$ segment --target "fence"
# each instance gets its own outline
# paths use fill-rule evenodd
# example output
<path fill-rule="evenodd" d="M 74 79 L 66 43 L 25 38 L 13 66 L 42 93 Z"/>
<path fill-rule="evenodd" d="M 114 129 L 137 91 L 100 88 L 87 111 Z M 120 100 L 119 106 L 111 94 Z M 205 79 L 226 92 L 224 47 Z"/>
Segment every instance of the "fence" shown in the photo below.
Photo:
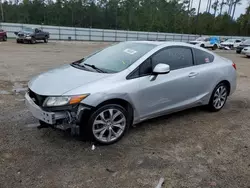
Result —
<path fill-rule="evenodd" d="M 198 37 L 198 35 L 184 34 L 166 33 L 156 32 L 146 32 L 134 31 L 116 30 L 100 29 L 86 28 L 68 27 L 37 25 L 26 24 L 8 23 L 0 23 L 0 28 L 4 29 L 8 33 L 8 37 L 12 38 L 16 37 L 15 36 L 14 32 L 20 31 L 21 29 L 25 27 L 40 28 L 50 33 L 50 39 L 57 40 L 66 40 L 89 41 L 119 41 L 140 40 L 163 41 L 180 41 L 185 42 L 189 41 L 194 40 Z M 226 38 L 246 39 L 250 39 L 250 37 L 234 36 L 220 36 Z"/>
<path fill-rule="evenodd" d="M 116 30 L 100 29 L 86 28 L 66 27 L 38 25 L 25 24 L 7 23 L 0 23 L 0 28 L 4 29 L 8 33 L 8 37 L 12 38 L 16 37 L 15 36 L 14 32 L 19 31 L 24 27 L 41 28 L 41 29 L 50 33 L 50 39 L 59 40 L 68 40 L 91 41 L 123 41 L 136 40 L 169 41 L 182 41 L 184 42 L 196 39 L 198 35 L 180 34 L 171 33 L 149 32 L 130 31 L 122 30 Z"/>

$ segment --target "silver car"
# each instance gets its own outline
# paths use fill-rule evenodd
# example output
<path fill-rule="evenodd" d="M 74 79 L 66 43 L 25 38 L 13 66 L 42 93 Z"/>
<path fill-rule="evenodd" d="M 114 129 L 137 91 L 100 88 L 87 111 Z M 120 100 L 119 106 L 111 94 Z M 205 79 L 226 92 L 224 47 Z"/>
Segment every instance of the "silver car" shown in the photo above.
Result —
<path fill-rule="evenodd" d="M 231 61 L 202 48 L 190 44 L 175 42 L 164 42 L 138 41 L 136 42 L 124 42 L 113 45 L 70 64 L 61 67 L 39 75 L 31 80 L 28 85 L 29 90 L 25 97 L 26 99 L 26 104 L 33 116 L 40 120 L 41 125 L 40 128 L 47 127 L 53 127 L 65 130 L 70 129 L 73 134 L 78 134 L 103 144 L 111 144 L 121 139 L 127 129 L 132 125 L 153 118 L 178 111 L 197 106 L 205 105 L 212 111 L 218 111 L 223 108 L 228 96 L 234 92 L 236 88 L 236 65 Z"/>

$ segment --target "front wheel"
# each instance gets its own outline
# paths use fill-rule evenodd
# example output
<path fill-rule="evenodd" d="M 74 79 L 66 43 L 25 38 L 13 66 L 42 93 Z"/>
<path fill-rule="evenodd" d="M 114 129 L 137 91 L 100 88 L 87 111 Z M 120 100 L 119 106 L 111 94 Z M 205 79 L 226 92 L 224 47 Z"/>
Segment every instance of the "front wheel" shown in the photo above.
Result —
<path fill-rule="evenodd" d="M 216 86 L 214 90 L 210 99 L 209 105 L 208 106 L 211 111 L 216 112 L 221 110 L 224 106 L 227 100 L 228 94 L 229 94 L 229 90 L 226 84 L 224 83 L 220 83 L 220 84 Z"/>
<path fill-rule="evenodd" d="M 3 38 L 3 41 L 7 41 L 7 37 L 6 34 Z"/>
<path fill-rule="evenodd" d="M 91 116 L 88 122 L 87 129 L 87 134 L 88 134 L 96 141 L 101 144 L 103 144 L 107 145 L 112 144 L 118 141 L 124 136 L 125 132 L 129 126 L 129 118 L 128 113 L 122 106 L 114 104 L 109 104 L 101 107 L 94 112 Z"/>
<path fill-rule="evenodd" d="M 212 50 L 216 50 L 218 48 L 217 44 L 214 44 L 212 48 Z"/>
<path fill-rule="evenodd" d="M 33 36 L 30 41 L 31 44 L 35 44 L 36 42 L 36 40 Z"/>

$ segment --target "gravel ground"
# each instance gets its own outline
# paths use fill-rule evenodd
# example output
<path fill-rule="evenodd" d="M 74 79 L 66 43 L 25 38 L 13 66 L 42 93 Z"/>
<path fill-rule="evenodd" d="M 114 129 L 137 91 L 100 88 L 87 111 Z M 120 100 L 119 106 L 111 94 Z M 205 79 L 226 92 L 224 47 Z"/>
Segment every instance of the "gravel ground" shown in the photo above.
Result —
<path fill-rule="evenodd" d="M 74 61 L 95 50 L 108 45 L 108 43 L 101 43 L 81 42 L 77 43 L 63 42 L 52 42 L 33 45 L 17 44 L 13 41 L 0 42 L 0 188 L 81 188 L 85 187 L 98 188 L 110 187 L 114 188 L 155 187 L 162 176 L 166 180 L 163 187 L 170 188 L 188 187 L 193 188 L 197 187 L 204 188 L 210 187 L 229 188 L 250 188 L 250 182 L 250 77 L 250 60 L 242 56 L 229 51 L 217 51 L 221 55 L 231 59 L 238 65 L 238 89 L 230 98 L 224 109 L 217 113 L 210 113 L 201 108 L 196 108 L 144 122 L 131 129 L 121 141 L 111 146 L 96 146 L 96 150 L 91 150 L 92 143 L 77 140 L 66 133 L 49 129 L 36 130 L 37 122 L 29 113 L 25 107 L 23 100 L 27 82 L 32 76 L 60 65 Z"/>

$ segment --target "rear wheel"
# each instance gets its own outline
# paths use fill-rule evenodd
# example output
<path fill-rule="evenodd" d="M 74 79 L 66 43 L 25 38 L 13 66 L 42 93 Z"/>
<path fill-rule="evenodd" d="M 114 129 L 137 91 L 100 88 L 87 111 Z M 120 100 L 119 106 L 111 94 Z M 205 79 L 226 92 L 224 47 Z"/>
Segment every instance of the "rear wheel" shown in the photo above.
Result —
<path fill-rule="evenodd" d="M 98 143 L 107 145 L 112 144 L 120 140 L 124 135 L 129 126 L 129 117 L 128 113 L 122 106 L 114 104 L 108 104 L 101 107 L 94 112 L 93 113 L 90 118 L 87 126 L 81 125 L 83 126 L 80 128 L 84 130 L 80 132 L 85 132 L 89 138 L 90 135 L 92 140 L 93 139 Z"/>
<path fill-rule="evenodd" d="M 210 99 L 209 105 L 208 106 L 211 111 L 216 112 L 220 110 L 224 107 L 225 103 L 226 103 L 229 92 L 229 90 L 228 86 L 224 83 L 221 83 L 217 85 L 214 90 Z"/>

